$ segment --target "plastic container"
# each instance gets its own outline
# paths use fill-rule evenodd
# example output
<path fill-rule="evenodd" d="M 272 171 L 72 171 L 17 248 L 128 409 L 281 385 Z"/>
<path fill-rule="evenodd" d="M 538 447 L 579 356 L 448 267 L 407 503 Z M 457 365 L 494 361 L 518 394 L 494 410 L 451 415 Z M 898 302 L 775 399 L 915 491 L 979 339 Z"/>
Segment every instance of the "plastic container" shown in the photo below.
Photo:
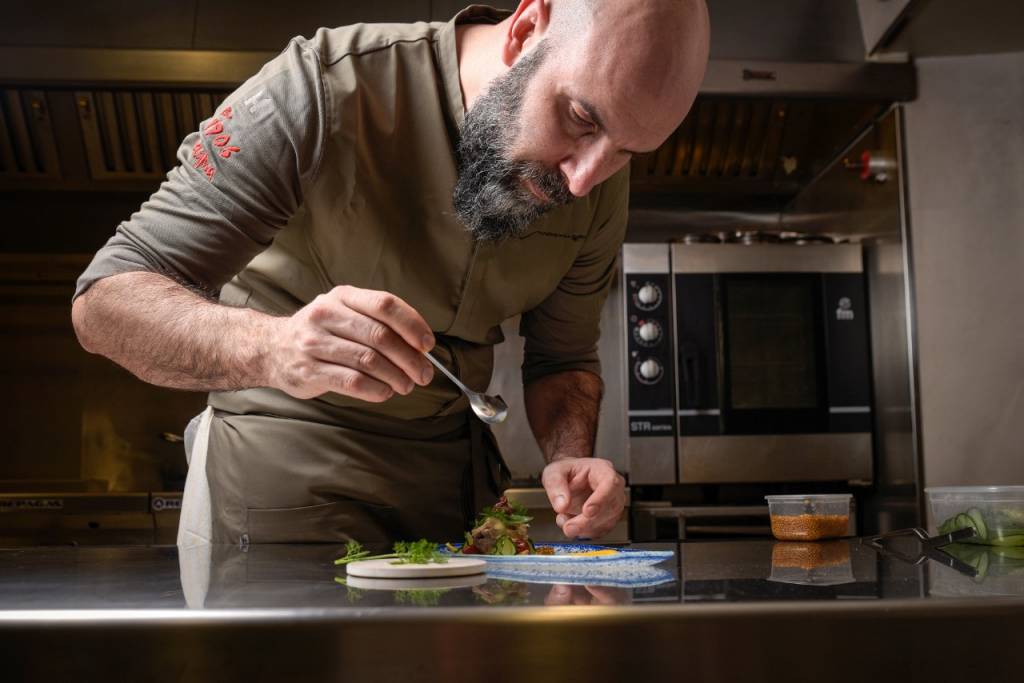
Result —
<path fill-rule="evenodd" d="M 837 540 L 824 542 L 777 542 L 773 545 L 770 581 L 813 586 L 827 586 L 855 582 L 853 571 L 849 541 Z"/>
<path fill-rule="evenodd" d="M 953 556 L 973 569 L 976 573 L 972 576 L 938 562 L 929 563 L 929 595 L 948 597 L 987 595 L 1012 596 L 1017 597 L 1024 596 L 1024 547 L 1002 547 L 955 543 L 943 547 L 942 551 Z"/>
<path fill-rule="evenodd" d="M 974 528 L 977 536 L 963 541 L 969 543 L 1009 547 L 1024 546 L 1024 486 L 979 486 L 975 487 L 930 487 L 925 489 L 932 515 L 932 531 L 936 533 L 948 533 L 966 527 Z"/>
<path fill-rule="evenodd" d="M 808 494 L 806 495 L 774 495 L 766 496 L 769 508 L 772 533 L 776 539 L 784 541 L 812 541 L 822 539 L 838 538 L 847 535 L 850 519 L 851 494 Z"/>

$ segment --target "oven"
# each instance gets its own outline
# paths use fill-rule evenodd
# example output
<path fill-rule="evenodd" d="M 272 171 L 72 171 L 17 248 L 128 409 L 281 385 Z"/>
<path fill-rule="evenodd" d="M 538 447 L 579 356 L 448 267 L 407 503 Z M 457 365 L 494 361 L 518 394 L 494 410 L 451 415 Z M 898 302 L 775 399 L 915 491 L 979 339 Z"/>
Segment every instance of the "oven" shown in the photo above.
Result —
<path fill-rule="evenodd" d="M 631 484 L 640 485 L 829 482 L 870 483 L 872 476 L 872 422 L 870 356 L 862 251 L 858 244 L 722 243 L 625 244 L 623 250 L 622 297 Z"/>

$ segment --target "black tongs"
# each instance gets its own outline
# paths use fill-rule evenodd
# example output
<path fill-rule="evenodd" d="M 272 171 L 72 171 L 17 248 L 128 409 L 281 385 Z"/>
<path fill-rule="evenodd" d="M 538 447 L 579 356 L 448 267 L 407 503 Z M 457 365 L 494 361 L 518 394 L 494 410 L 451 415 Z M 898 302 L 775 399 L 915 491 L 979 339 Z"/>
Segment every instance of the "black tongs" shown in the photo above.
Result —
<path fill-rule="evenodd" d="M 941 549 L 947 545 L 972 538 L 977 534 L 973 527 L 965 527 L 946 534 L 930 537 L 924 529 L 916 527 L 890 532 L 885 534 L 862 538 L 861 542 L 885 556 L 890 556 L 914 565 L 920 565 L 929 558 L 973 578 L 979 573 L 975 568 Z M 920 542 L 921 551 L 916 554 L 908 553 L 893 547 L 887 547 L 883 542 L 895 538 L 915 535 Z"/>

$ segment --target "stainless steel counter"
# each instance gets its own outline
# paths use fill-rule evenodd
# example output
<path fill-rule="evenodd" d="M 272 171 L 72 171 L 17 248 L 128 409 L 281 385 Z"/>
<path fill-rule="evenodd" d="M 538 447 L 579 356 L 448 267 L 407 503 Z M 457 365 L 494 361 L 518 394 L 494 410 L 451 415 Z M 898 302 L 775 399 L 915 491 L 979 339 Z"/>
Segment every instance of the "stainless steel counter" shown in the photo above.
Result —
<path fill-rule="evenodd" d="M 327 680 L 348 674 L 359 680 L 437 679 L 462 680 L 618 680 L 643 676 L 700 680 L 810 680 L 825 673 L 830 681 L 877 679 L 952 680 L 961 673 L 1009 681 L 1017 673 L 1012 660 L 1024 622 L 1024 561 L 1004 562 L 973 578 L 931 561 L 917 565 L 879 554 L 854 540 L 825 545 L 741 541 L 680 544 L 664 578 L 644 579 L 634 588 L 600 577 L 582 585 L 482 578 L 461 587 L 391 590 L 359 589 L 341 584 L 345 572 L 331 563 L 341 549 L 329 546 L 206 547 L 179 554 L 175 547 L 39 548 L 0 550 L 0 655 L 6 680 L 93 678 L 124 680 Z"/>

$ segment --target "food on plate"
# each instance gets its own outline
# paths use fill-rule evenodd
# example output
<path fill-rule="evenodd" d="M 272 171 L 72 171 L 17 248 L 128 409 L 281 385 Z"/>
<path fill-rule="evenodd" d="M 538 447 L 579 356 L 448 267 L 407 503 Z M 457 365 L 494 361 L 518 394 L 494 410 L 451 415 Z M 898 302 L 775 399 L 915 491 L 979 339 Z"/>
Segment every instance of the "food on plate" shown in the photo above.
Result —
<path fill-rule="evenodd" d="M 601 549 L 566 553 L 566 555 L 574 557 L 602 557 L 618 555 L 620 551 L 610 548 L 605 548 Z"/>
<path fill-rule="evenodd" d="M 494 506 L 486 508 L 480 513 L 472 530 L 466 533 L 464 544 L 458 548 L 449 544 L 448 549 L 452 552 L 463 554 L 503 555 L 546 554 L 553 554 L 553 548 L 535 546 L 529 537 L 529 523 L 532 519 L 523 506 L 509 502 L 506 496 L 502 496 Z"/>
<path fill-rule="evenodd" d="M 972 528 L 975 533 L 973 537 L 961 540 L 965 543 L 970 543 L 997 546 L 1024 546 L 1024 510 L 991 508 L 985 514 L 978 507 L 972 507 L 945 520 L 938 528 L 939 534 L 947 534 L 965 528 Z"/>
<path fill-rule="evenodd" d="M 508 501 L 507 497 L 502 496 L 494 506 L 486 508 L 480 513 L 472 530 L 465 534 L 465 542 L 460 547 L 450 544 L 446 546 L 450 552 L 470 555 L 474 554 L 491 555 L 556 555 L 555 547 L 545 545 L 537 545 L 529 538 L 529 523 L 532 519 L 523 506 Z M 600 548 L 575 552 L 565 552 L 560 556 L 583 557 L 604 557 L 618 555 L 620 551 L 610 548 Z"/>
<path fill-rule="evenodd" d="M 452 554 L 469 555 L 556 555 L 555 547 L 549 546 L 536 546 L 529 536 L 529 524 L 532 519 L 523 506 L 509 502 L 503 495 L 495 505 L 484 509 L 477 518 L 473 528 L 465 534 L 465 541 L 460 547 L 449 543 L 442 548 L 424 538 L 414 542 L 399 541 L 394 544 L 392 553 L 373 555 L 356 540 L 348 542 L 344 556 L 334 561 L 337 566 L 363 560 L 393 559 L 392 564 L 417 564 L 446 563 Z M 610 548 L 593 548 L 572 552 L 563 552 L 561 556 L 582 557 L 605 557 L 618 555 L 620 551 Z"/>

